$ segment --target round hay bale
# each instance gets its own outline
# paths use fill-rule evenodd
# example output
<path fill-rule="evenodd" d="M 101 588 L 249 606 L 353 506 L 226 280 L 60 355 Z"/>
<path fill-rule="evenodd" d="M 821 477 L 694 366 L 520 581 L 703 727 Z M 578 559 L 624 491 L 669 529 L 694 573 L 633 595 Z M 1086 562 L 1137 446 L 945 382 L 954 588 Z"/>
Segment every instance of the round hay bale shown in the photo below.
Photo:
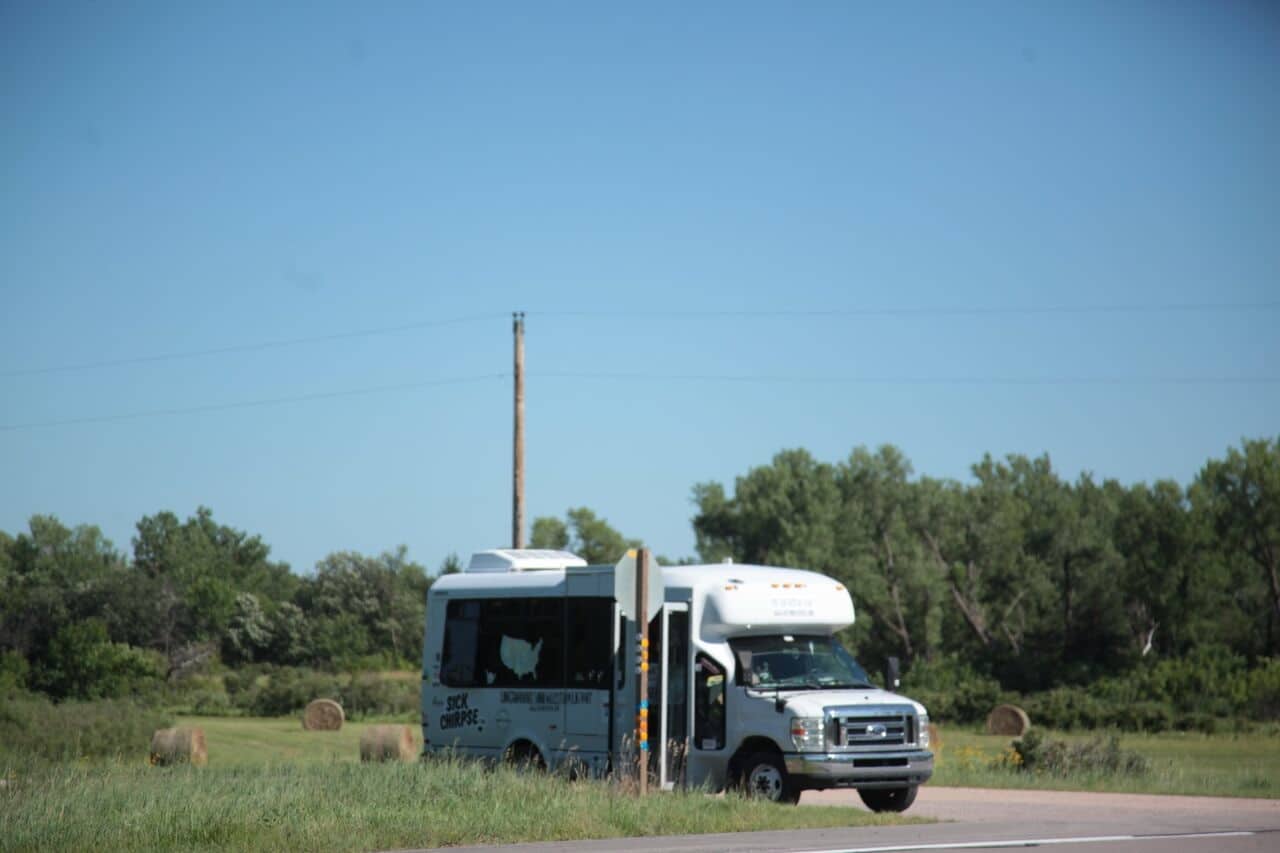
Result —
<path fill-rule="evenodd" d="M 361 762 L 411 761 L 416 758 L 417 752 L 411 727 L 398 725 L 375 725 L 367 728 L 361 734 L 359 744 Z"/>
<path fill-rule="evenodd" d="M 345 715 L 341 705 L 336 701 L 329 699 L 316 699 L 307 705 L 303 719 L 303 728 L 310 731 L 337 731 L 341 728 L 345 720 Z"/>
<path fill-rule="evenodd" d="M 1002 704 L 993 709 L 986 720 L 986 730 L 988 734 L 1020 736 L 1024 734 L 1031 725 L 1027 713 L 1020 707 L 1009 704 Z"/>
<path fill-rule="evenodd" d="M 937 725 L 933 723 L 929 723 L 927 727 L 930 744 L 930 749 L 936 754 L 941 753 L 942 746 L 942 742 L 939 729 Z"/>
<path fill-rule="evenodd" d="M 204 734 L 201 728 L 178 728 L 157 729 L 153 734 L 150 747 L 150 763 L 154 766 L 167 766 L 186 763 L 195 766 L 205 766 L 207 762 L 207 751 Z"/>

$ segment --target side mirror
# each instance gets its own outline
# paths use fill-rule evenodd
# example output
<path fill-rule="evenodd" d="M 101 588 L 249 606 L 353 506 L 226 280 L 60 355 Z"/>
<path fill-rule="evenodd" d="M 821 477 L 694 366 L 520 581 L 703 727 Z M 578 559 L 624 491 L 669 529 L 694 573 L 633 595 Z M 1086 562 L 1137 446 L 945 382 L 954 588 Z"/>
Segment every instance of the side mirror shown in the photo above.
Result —
<path fill-rule="evenodd" d="M 885 672 L 885 689 L 890 690 L 896 690 L 900 685 L 900 662 L 898 657 L 894 656 L 887 657 Z"/>

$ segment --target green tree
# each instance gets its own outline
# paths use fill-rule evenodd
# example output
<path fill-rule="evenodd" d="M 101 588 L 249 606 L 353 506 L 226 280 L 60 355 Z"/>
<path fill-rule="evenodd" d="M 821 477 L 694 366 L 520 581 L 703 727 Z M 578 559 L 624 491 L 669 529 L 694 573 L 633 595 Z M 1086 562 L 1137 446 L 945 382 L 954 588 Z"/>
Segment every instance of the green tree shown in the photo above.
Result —
<path fill-rule="evenodd" d="M 704 563 L 718 563 L 741 553 L 741 535 L 738 530 L 738 521 L 735 507 L 727 496 L 723 485 L 717 482 L 696 483 L 692 490 L 692 499 L 697 511 L 692 520 L 695 537 L 695 548 Z"/>
<path fill-rule="evenodd" d="M 629 548 L 638 548 L 642 544 L 640 540 L 627 538 L 608 524 L 606 520 L 596 516 L 592 510 L 584 507 L 569 510 L 567 516 L 572 532 L 571 549 L 590 564 L 617 563 Z"/>
<path fill-rule="evenodd" d="M 85 525 L 69 528 L 52 516 L 36 515 L 30 519 L 28 531 L 13 537 L 4 536 L 0 573 L 4 594 L 0 601 L 0 647 L 14 650 L 36 663 L 44 657 L 54 636 L 67 624 L 99 616 L 102 590 L 127 570 L 122 558 L 97 527 Z"/>
<path fill-rule="evenodd" d="M 924 509 L 918 487 L 910 481 L 912 466 L 898 448 L 886 445 L 873 452 L 859 446 L 834 474 L 840 495 L 840 517 L 832 529 L 837 538 L 838 561 L 835 575 L 845 580 L 864 614 L 869 615 L 868 640 L 859 652 L 870 661 L 893 654 L 930 660 L 939 650 L 945 589 L 943 572 L 927 553 L 919 535 Z"/>
<path fill-rule="evenodd" d="M 140 519 L 133 542 L 135 566 L 156 583 L 156 633 L 151 642 L 168 653 L 187 643 L 202 641 L 221 642 L 229 627 L 238 593 L 247 592 L 271 603 L 289 600 L 299 583 L 286 564 L 270 561 L 268 546 L 259 538 L 215 522 L 210 509 L 202 507 L 183 523 L 171 512 L 162 512 Z"/>
<path fill-rule="evenodd" d="M 640 547 L 641 541 L 627 538 L 587 507 L 568 509 L 565 521 L 548 515 L 534 519 L 531 531 L 530 546 L 536 548 L 570 551 L 591 564 L 615 564 L 629 548 Z"/>
<path fill-rule="evenodd" d="M 1216 633 L 1207 614 L 1197 570 L 1207 571 L 1208 567 L 1196 561 L 1202 547 L 1183 489 L 1176 482 L 1161 480 L 1150 486 L 1140 483 L 1127 488 L 1116 484 L 1108 484 L 1115 494 L 1117 511 L 1113 538 L 1124 565 L 1118 580 L 1124 596 L 1134 645 L 1140 655 L 1183 655 L 1207 633 Z"/>
<path fill-rule="evenodd" d="M 463 565 L 459 555 L 455 552 L 450 552 L 442 562 L 437 574 L 439 576 L 463 572 Z"/>
<path fill-rule="evenodd" d="M 269 651 L 273 640 L 272 626 L 257 597 L 253 593 L 241 592 L 235 596 L 233 613 L 229 621 L 228 628 L 222 642 L 222 658 L 227 663 L 248 663 L 260 658 Z"/>
<path fill-rule="evenodd" d="M 159 660 L 138 649 L 110 641 L 104 624 L 95 620 L 64 625 L 53 638 L 44 664 L 37 678 L 37 685 L 54 698 L 75 698 L 79 699 L 118 698 L 157 684 L 163 673 L 163 667 Z"/>
<path fill-rule="evenodd" d="M 918 484 L 918 505 L 913 521 L 928 556 L 934 564 L 954 606 L 948 609 L 944 623 L 945 642 L 952 650 L 964 650 L 974 659 L 990 664 L 999 659 L 1021 656 L 1030 625 L 1052 592 L 1042 572 L 1023 555 L 1023 537 L 1027 507 L 1014 495 L 1015 483 L 1011 467 L 987 456 L 971 469 L 975 482 L 971 485 L 925 479 Z"/>
<path fill-rule="evenodd" d="M 317 564 L 315 576 L 301 588 L 297 600 L 310 626 L 309 647 L 316 663 L 339 667 L 372 656 L 380 656 L 395 664 L 410 660 L 419 651 L 424 625 L 425 593 L 430 584 L 422 566 L 409 560 L 404 545 L 373 558 L 348 551 L 330 554 Z"/>
<path fill-rule="evenodd" d="M 819 568 L 833 563 L 836 521 L 840 510 L 840 494 L 831 465 L 817 462 L 807 451 L 798 449 L 779 452 L 769 465 L 752 468 L 746 475 L 736 479 L 733 499 L 726 498 L 722 484 L 705 482 L 694 487 L 694 500 L 699 510 L 693 520 L 699 554 L 706 562 L 718 562 L 727 556 L 744 563 Z"/>
<path fill-rule="evenodd" d="M 139 521 L 133 542 L 135 565 L 149 574 L 191 580 L 197 577 L 213 575 L 225 580 L 237 590 L 251 592 L 275 601 L 287 600 L 297 588 L 298 580 L 286 564 L 269 560 L 270 548 L 258 537 L 215 522 L 210 508 L 198 507 L 196 514 L 181 524 L 171 512 L 162 512 Z"/>
<path fill-rule="evenodd" d="M 1130 642 L 1130 629 L 1120 584 L 1123 562 L 1113 540 L 1117 509 L 1113 493 L 1085 473 L 1068 490 L 1068 508 L 1058 554 L 1064 594 L 1064 662 L 1081 673 L 1077 678 L 1085 682 L 1103 673 L 1118 671 L 1130 665 L 1139 649 Z"/>
<path fill-rule="evenodd" d="M 1249 655 L 1280 654 L 1280 440 L 1245 440 L 1239 449 L 1230 448 L 1225 460 L 1212 460 L 1200 471 L 1192 490 L 1192 502 L 1198 512 L 1212 528 L 1230 573 L 1230 580 L 1243 615 L 1254 626 L 1259 640 L 1245 649 Z M 1245 643 L 1244 638 L 1236 637 L 1237 648 Z"/>
<path fill-rule="evenodd" d="M 1046 455 L 1033 459 L 1013 454 L 1006 458 L 1015 496 L 1027 508 L 1023 526 L 1023 567 L 1031 577 L 1047 579 L 1054 593 L 1054 602 L 1039 602 L 1021 654 L 1002 675 L 1006 683 L 1023 690 L 1041 689 L 1061 681 L 1077 683 L 1123 666 L 1131 652 L 1128 623 L 1116 579 L 1120 574 L 1121 560 L 1112 543 L 1116 509 L 1109 493 L 1085 474 L 1074 485 L 1059 478 Z"/>
<path fill-rule="evenodd" d="M 268 617 L 270 642 L 264 658 L 278 664 L 287 665 L 301 664 L 310 660 L 310 649 L 306 617 L 301 608 L 293 602 L 283 602 Z"/>
<path fill-rule="evenodd" d="M 570 547 L 570 538 L 567 523 L 553 516 L 542 516 L 534 519 L 531 530 L 530 547 L 539 549 L 566 550 Z"/>

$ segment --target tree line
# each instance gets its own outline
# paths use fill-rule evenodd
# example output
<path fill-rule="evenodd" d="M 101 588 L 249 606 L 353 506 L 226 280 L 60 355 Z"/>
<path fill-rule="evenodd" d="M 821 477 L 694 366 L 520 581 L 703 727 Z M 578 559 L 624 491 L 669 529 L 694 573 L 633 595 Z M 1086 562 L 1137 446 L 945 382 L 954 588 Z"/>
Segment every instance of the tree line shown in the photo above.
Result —
<path fill-rule="evenodd" d="M 897 447 L 855 448 L 844 461 L 823 463 L 804 450 L 788 450 L 737 478 L 731 495 L 721 482 L 693 486 L 695 544 L 700 558 L 811 568 L 842 580 L 852 592 L 859 618 L 846 640 L 873 670 L 892 654 L 917 667 L 955 661 L 1012 690 L 1028 692 L 1123 674 L 1143 660 L 1230 655 L 1250 667 L 1280 654 L 1280 440 L 1250 440 L 1207 462 L 1187 488 L 1171 481 L 1126 485 L 1085 475 L 1065 481 L 1044 456 L 983 457 L 967 482 L 918 476 Z M 376 556 L 333 552 L 305 576 L 274 560 L 262 538 L 215 522 L 211 511 L 202 507 L 184 521 L 166 510 L 138 521 L 129 553 L 120 552 L 92 525 L 68 527 L 51 516 L 35 515 L 24 532 L 0 535 L 0 685 L 26 686 L 58 698 L 124 695 L 146 679 L 175 679 L 215 662 L 344 669 L 416 666 L 431 575 L 401 547 Z M 587 507 L 533 520 L 531 545 L 572 550 L 592 563 L 611 563 L 640 541 L 626 537 Z M 461 561 L 452 553 L 439 565 L 439 574 L 461 570 Z"/>
<path fill-rule="evenodd" d="M 716 481 L 694 487 L 694 529 L 701 558 L 808 567 L 840 579 L 851 591 L 859 617 L 849 639 L 861 658 L 873 664 L 893 654 L 914 663 L 953 657 L 999 680 L 1005 688 L 1026 692 L 1123 673 L 1146 657 L 1180 657 L 1215 648 L 1252 662 L 1280 654 L 1280 440 L 1248 440 L 1207 462 L 1187 488 L 1168 480 L 1128 485 L 1084 474 L 1072 481 L 1061 478 L 1046 456 L 985 457 L 972 467 L 970 483 L 914 476 L 910 461 L 895 447 L 855 448 L 847 459 L 833 464 L 817 460 L 805 450 L 787 450 L 736 479 L 732 496 Z"/>
<path fill-rule="evenodd" d="M 0 682 L 29 687 L 59 698 L 123 695 L 147 679 L 175 678 L 219 659 L 230 666 L 261 662 L 292 666 L 383 668 L 417 661 L 423 630 L 423 602 L 430 580 L 422 566 L 408 559 L 404 547 L 373 557 L 350 552 L 330 553 L 306 577 L 271 559 L 269 548 L 260 538 L 215 522 L 211 510 L 202 508 L 183 522 L 170 511 L 145 517 L 137 523 L 130 556 L 120 553 L 95 525 L 69 528 L 51 516 L 33 516 L 25 533 L 0 535 Z"/>

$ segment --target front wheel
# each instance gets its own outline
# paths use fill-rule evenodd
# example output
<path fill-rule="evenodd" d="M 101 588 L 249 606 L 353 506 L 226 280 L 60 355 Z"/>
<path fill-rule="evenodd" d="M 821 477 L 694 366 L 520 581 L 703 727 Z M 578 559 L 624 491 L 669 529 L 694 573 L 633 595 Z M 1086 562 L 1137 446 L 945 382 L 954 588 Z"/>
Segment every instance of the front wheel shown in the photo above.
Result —
<path fill-rule="evenodd" d="M 781 757 L 772 753 L 762 752 L 749 755 L 741 764 L 740 785 L 746 796 L 774 802 L 794 804 L 798 802 L 800 793 L 791 783 Z"/>
<path fill-rule="evenodd" d="M 915 799 L 918 791 L 918 786 L 908 786 L 899 788 L 875 789 L 859 789 L 858 793 L 865 805 L 874 812 L 902 812 L 911 806 Z"/>

